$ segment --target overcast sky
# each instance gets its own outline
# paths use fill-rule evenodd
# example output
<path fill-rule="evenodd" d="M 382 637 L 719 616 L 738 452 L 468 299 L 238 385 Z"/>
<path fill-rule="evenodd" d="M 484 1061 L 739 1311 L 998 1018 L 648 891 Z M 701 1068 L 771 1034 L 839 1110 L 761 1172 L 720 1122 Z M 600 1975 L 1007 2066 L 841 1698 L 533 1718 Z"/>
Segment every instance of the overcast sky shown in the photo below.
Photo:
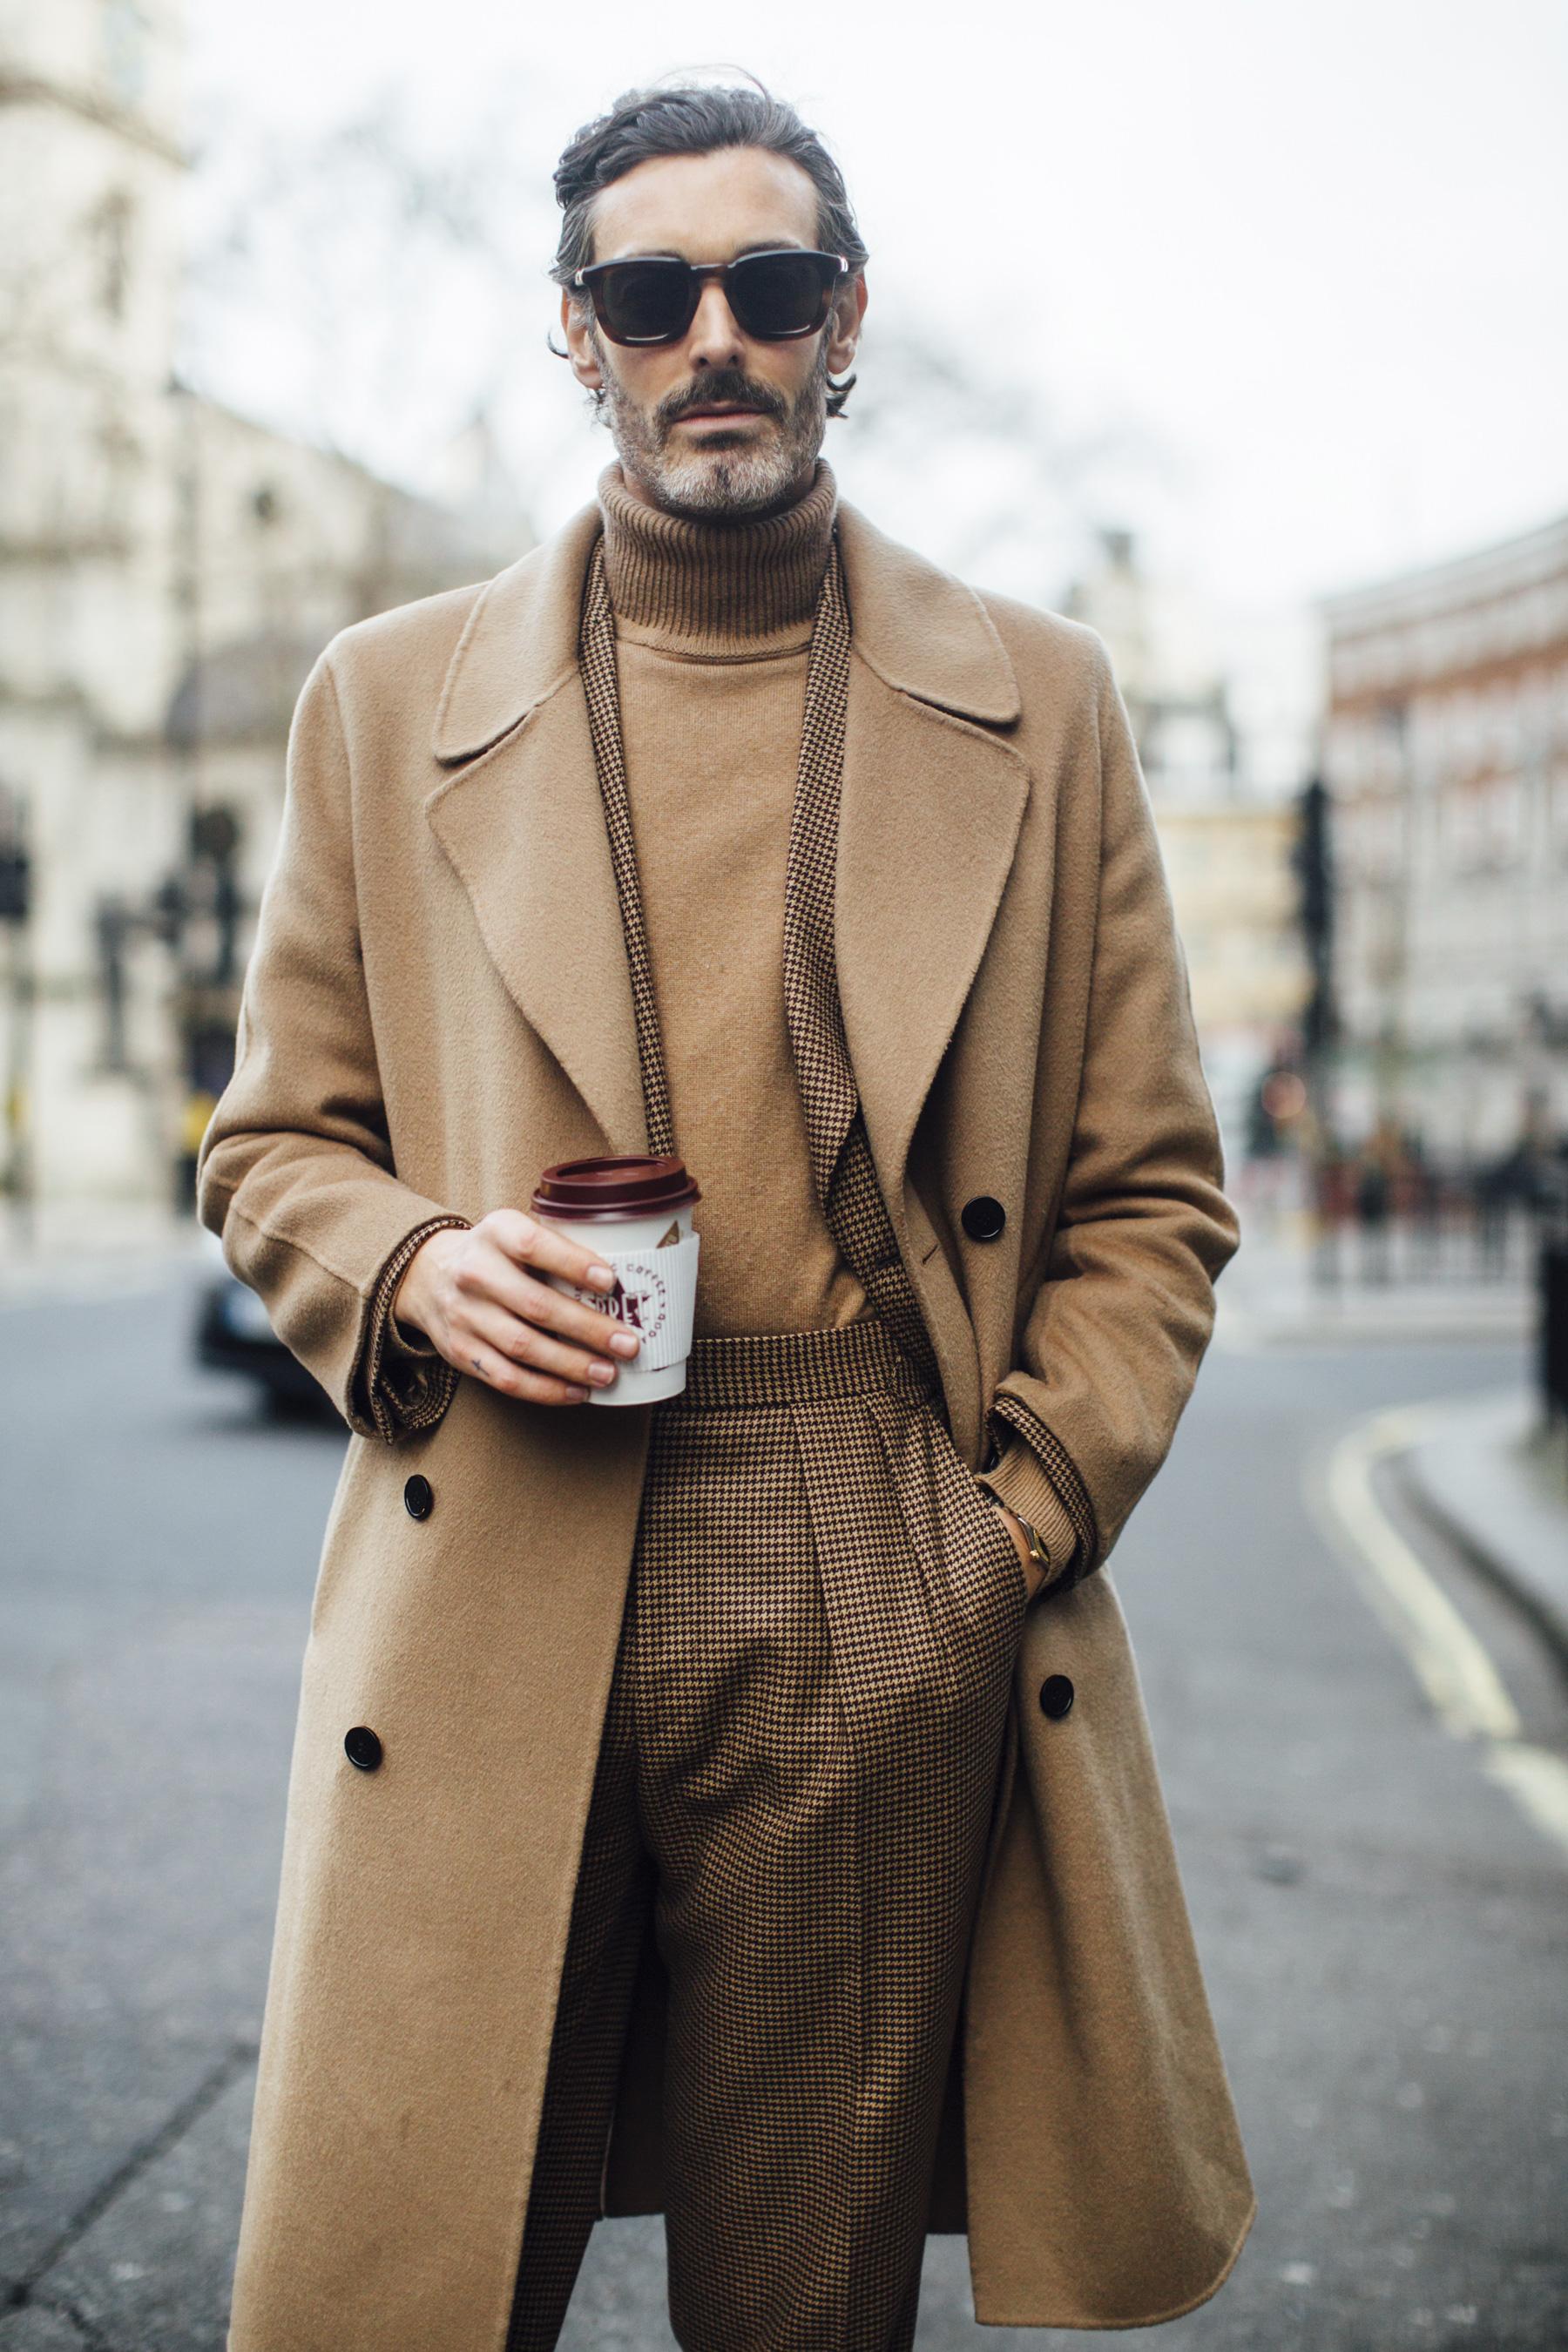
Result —
<path fill-rule="evenodd" d="M 855 9 L 807 0 L 763 13 L 697 1 L 669 12 L 621 0 L 499 12 L 491 0 L 271 1 L 266 15 L 192 0 L 194 125 L 253 124 L 300 136 L 355 114 L 381 90 L 398 89 L 432 150 L 469 140 L 498 89 L 508 93 L 502 136 L 542 184 L 570 132 L 627 85 L 682 67 L 742 63 L 798 103 L 840 156 L 872 257 L 863 383 L 873 375 L 877 305 L 963 347 L 971 368 L 1005 394 L 1033 384 L 1068 436 L 1126 436 L 1138 461 L 1095 487 L 1103 520 L 1134 526 L 1157 570 L 1190 581 L 1235 621 L 1526 527 L 1568 509 L 1568 308 L 1563 224 L 1568 221 L 1568 12 L 1560 0 L 1109 0 Z M 603 435 L 575 426 L 579 396 L 542 345 L 552 292 L 524 274 L 516 288 L 518 398 L 554 455 L 531 495 L 547 528 L 587 495 L 608 450 Z M 853 415 L 828 442 L 843 484 L 892 530 L 947 562 L 963 541 L 962 498 L 950 479 L 935 500 L 910 464 L 890 483 L 855 443 Z M 263 414 L 287 411 L 290 387 L 262 341 L 235 335 L 203 352 L 215 388 Z"/>

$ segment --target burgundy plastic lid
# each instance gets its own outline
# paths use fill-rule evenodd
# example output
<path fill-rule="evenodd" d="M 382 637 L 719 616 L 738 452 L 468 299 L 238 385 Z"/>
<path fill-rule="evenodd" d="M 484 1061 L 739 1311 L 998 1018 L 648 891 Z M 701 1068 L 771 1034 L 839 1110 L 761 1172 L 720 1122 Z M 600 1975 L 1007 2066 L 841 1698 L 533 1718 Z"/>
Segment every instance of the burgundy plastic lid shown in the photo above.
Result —
<path fill-rule="evenodd" d="M 545 1168 L 532 1196 L 531 1208 L 537 1215 L 575 1221 L 657 1215 L 700 1199 L 700 1191 L 679 1156 L 619 1155 L 571 1160 Z"/>

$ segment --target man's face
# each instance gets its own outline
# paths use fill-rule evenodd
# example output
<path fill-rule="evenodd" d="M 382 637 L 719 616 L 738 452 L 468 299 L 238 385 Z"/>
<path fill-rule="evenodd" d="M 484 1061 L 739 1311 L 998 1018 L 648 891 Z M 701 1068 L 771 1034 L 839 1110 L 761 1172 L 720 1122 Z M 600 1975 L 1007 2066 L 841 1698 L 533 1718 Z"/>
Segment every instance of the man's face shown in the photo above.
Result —
<path fill-rule="evenodd" d="M 563 324 L 579 382 L 605 394 L 605 412 L 629 489 L 645 501 L 676 513 L 709 517 L 761 515 L 790 502 L 809 482 L 826 428 L 826 376 L 844 372 L 853 356 L 867 294 L 862 278 L 846 285 L 825 328 L 810 337 L 773 343 L 742 333 L 717 281 L 706 280 L 689 329 L 679 342 L 641 347 L 617 345 L 598 333 L 588 305 L 563 292 Z M 805 170 L 788 159 L 750 147 L 648 160 L 600 192 L 594 212 L 594 260 L 670 254 L 695 263 L 727 261 L 752 248 L 818 246 L 816 190 Z"/>

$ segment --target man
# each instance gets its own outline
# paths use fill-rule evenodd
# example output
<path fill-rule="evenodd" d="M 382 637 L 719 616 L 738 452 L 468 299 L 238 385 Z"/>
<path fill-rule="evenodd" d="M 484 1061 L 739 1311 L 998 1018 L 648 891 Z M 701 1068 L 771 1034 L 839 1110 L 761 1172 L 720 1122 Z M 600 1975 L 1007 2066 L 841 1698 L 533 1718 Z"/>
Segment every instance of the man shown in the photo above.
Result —
<path fill-rule="evenodd" d="M 908 2352 L 927 2230 L 966 2227 L 978 2316 L 1022 2326 L 1136 2326 L 1191 2309 L 1228 2275 L 1256 2205 L 1199 1971 L 1109 1551 L 1167 1448 L 1212 1328 L 1214 1280 L 1237 1244 L 1146 794 L 1102 644 L 1088 628 L 962 587 L 841 502 L 819 448 L 858 345 L 866 260 L 837 165 L 791 110 L 755 89 L 634 92 L 576 138 L 557 172 L 565 351 L 616 441 L 595 502 L 497 579 L 357 625 L 327 647 L 296 713 L 283 832 L 247 982 L 236 1069 L 203 1143 L 199 1212 L 353 1430 L 325 1539 L 304 1673 L 230 2341 L 235 2352 L 527 2352 L 553 2344 L 596 2216 L 664 2211 L 673 2328 L 688 2352 Z M 594 1286 L 595 1258 L 526 1212 L 541 1167 L 575 1156 L 679 1151 L 701 1185 L 698 1330 L 686 1391 L 654 1406 L 585 1410 L 638 1344 L 546 1277 Z"/>

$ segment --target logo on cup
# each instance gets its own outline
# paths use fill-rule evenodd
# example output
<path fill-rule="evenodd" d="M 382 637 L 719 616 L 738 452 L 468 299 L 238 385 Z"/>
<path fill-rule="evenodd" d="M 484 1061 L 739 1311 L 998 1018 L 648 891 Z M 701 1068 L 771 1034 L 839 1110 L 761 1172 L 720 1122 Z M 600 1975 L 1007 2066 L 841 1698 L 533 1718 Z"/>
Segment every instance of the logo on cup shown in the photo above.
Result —
<path fill-rule="evenodd" d="M 668 1314 L 668 1292 L 661 1273 L 643 1259 L 621 1259 L 615 1285 L 609 1295 L 595 1295 L 594 1301 L 607 1316 L 640 1332 L 647 1340 L 656 1337 L 663 1327 Z"/>

